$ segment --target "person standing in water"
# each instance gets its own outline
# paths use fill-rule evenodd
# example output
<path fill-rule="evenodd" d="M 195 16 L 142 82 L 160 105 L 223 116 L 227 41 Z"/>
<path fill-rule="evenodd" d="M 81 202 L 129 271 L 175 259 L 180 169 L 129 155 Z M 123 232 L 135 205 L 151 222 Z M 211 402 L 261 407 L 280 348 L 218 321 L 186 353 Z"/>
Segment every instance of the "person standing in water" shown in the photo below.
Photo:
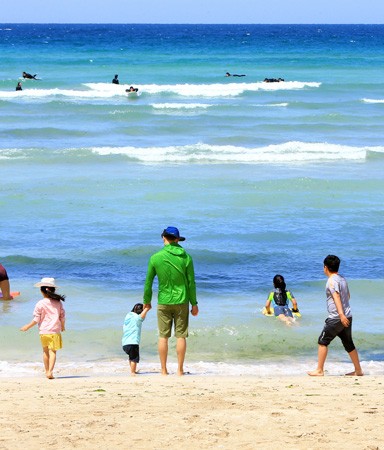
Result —
<path fill-rule="evenodd" d="M 299 313 L 297 302 L 291 291 L 287 290 L 285 281 L 282 275 L 276 274 L 273 279 L 274 291 L 271 291 L 268 297 L 266 302 L 265 307 L 267 314 L 271 313 L 270 307 L 272 302 L 274 303 L 274 315 L 282 321 L 288 325 L 290 325 L 293 323 L 294 319 L 292 312 L 293 312 Z M 289 301 L 293 302 L 292 303 L 292 311 L 289 307 Z"/>
<path fill-rule="evenodd" d="M 168 347 L 168 341 L 171 336 L 173 324 L 175 332 L 178 364 L 177 374 L 180 376 L 184 375 L 184 363 L 186 351 L 186 339 L 188 335 L 189 313 L 189 304 L 191 304 L 191 314 L 196 317 L 199 311 L 197 303 L 194 267 L 192 258 L 178 243 L 186 239 L 180 235 L 178 228 L 170 226 L 164 229 L 161 235 L 164 244 L 164 248 L 150 257 L 144 289 L 144 308 L 151 308 L 153 278 L 158 277 L 158 305 L 157 310 L 159 337 L 158 342 L 158 349 L 161 365 L 161 371 L 162 375 L 168 375 L 167 365 Z"/>
<path fill-rule="evenodd" d="M 4 266 L 0 264 L 0 288 L 2 295 L 2 300 L 12 300 L 13 298 L 10 291 L 10 284 L 8 275 L 6 270 Z"/>

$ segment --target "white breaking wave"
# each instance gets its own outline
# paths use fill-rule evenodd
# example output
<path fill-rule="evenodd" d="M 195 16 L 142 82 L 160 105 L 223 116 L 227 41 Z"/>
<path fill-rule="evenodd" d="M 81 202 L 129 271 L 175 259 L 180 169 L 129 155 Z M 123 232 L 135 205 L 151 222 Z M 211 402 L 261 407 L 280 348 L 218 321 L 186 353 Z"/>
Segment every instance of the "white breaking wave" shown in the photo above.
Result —
<path fill-rule="evenodd" d="M 75 98 L 83 98 L 87 99 L 104 98 L 110 98 L 117 95 L 120 96 L 126 93 L 124 92 L 116 91 L 113 93 L 109 91 L 78 90 L 70 89 L 60 89 L 56 88 L 52 89 L 34 89 L 26 88 L 21 91 L 0 91 L 0 99 L 5 99 L 38 98 L 60 97 Z"/>
<path fill-rule="evenodd" d="M 259 164 L 266 163 L 287 164 L 335 161 L 339 160 L 354 161 L 364 161 L 368 154 L 384 155 L 384 146 L 358 147 L 324 143 L 310 143 L 293 141 L 280 144 L 252 148 L 229 145 L 212 145 L 201 143 L 187 145 L 159 147 L 135 147 L 131 146 L 117 147 L 67 148 L 55 151 L 56 155 L 62 153 L 82 153 L 85 158 L 88 152 L 99 156 L 120 155 L 141 163 L 152 164 L 174 163 L 181 164 L 242 164 Z M 38 148 L 23 149 L 17 148 L 0 149 L 0 159 L 32 158 L 38 154 L 39 158 L 45 151 Z"/>
<path fill-rule="evenodd" d="M 366 103 L 384 103 L 384 99 L 371 99 L 363 98 L 362 101 Z"/>
<path fill-rule="evenodd" d="M 324 143 L 286 142 L 288 143 L 251 148 L 233 146 L 229 145 L 225 146 L 211 145 L 200 143 L 194 145 L 157 147 L 105 147 L 91 148 L 92 152 L 99 155 L 124 155 L 144 163 L 163 163 L 167 162 L 180 163 L 246 163 L 250 164 L 259 163 L 298 163 L 322 161 L 347 160 L 360 161 L 365 160 L 368 151 L 384 153 L 384 147 L 355 147 Z"/>
<path fill-rule="evenodd" d="M 286 107 L 290 104 L 285 102 L 283 103 L 279 103 L 263 104 L 256 104 L 253 106 L 258 107 Z"/>
<path fill-rule="evenodd" d="M 245 364 L 241 363 L 207 362 L 186 362 L 187 369 L 191 375 L 204 376 L 279 376 L 292 375 L 296 376 L 305 375 L 308 369 L 314 366 L 315 361 L 308 359 L 296 361 L 292 359 L 288 361 L 264 362 Z M 129 371 L 129 362 L 125 359 L 118 360 L 79 362 L 66 362 L 62 361 L 55 367 L 55 374 L 56 378 L 79 376 L 107 376 L 126 375 Z M 33 363 L 14 363 L 0 360 L 0 378 L 17 377 L 44 377 L 43 363 L 39 362 Z M 380 361 L 361 361 L 362 367 L 366 375 L 381 375 L 384 368 L 384 363 Z M 139 366 L 139 375 L 146 376 L 159 375 L 159 362 L 141 362 Z M 345 375 L 350 369 L 350 363 L 327 361 L 327 373 Z M 177 373 L 177 364 L 169 363 L 169 371 L 171 375 Z"/>
<path fill-rule="evenodd" d="M 151 106 L 155 109 L 201 109 L 206 109 L 212 106 L 213 105 L 208 104 L 198 103 L 189 103 L 191 104 L 185 103 L 160 103 L 158 104 L 152 104 Z"/>
<path fill-rule="evenodd" d="M 209 98 L 238 96 L 246 92 L 286 90 L 297 90 L 307 88 L 317 88 L 322 84 L 315 82 L 304 82 L 292 81 L 290 82 L 268 83 L 261 82 L 251 83 L 186 84 L 164 85 L 151 84 L 149 85 L 133 85 L 139 88 L 139 96 L 143 93 L 151 95 L 162 94 L 174 94 L 185 97 L 202 97 Z M 127 96 L 126 91 L 130 84 L 115 85 L 111 83 L 84 83 L 84 89 L 45 89 L 25 88 L 21 91 L 0 91 L 0 99 L 40 98 L 51 97 L 83 98 L 87 99 L 110 98 L 117 96 Z"/>
<path fill-rule="evenodd" d="M 262 90 L 268 91 L 285 90 L 294 90 L 308 88 L 317 88 L 322 84 L 315 82 L 307 82 L 289 81 L 291 82 L 267 83 L 262 82 L 250 83 L 236 83 L 196 84 L 186 84 L 164 85 L 151 84 L 145 85 L 134 85 L 139 87 L 139 91 L 144 93 L 151 94 L 171 93 L 186 97 L 228 97 L 241 95 L 245 92 L 259 91 Z M 116 92 L 116 87 L 108 83 L 88 83 L 84 85 L 97 92 Z M 121 91 L 125 91 L 127 85 L 123 85 Z"/>

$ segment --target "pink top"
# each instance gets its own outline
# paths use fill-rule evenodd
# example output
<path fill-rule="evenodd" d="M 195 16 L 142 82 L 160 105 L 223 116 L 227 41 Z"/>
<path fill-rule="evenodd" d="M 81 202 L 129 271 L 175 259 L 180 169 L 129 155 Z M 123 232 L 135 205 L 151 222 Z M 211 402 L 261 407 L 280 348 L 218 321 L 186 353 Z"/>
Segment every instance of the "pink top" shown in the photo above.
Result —
<path fill-rule="evenodd" d="M 48 298 L 44 298 L 36 304 L 34 309 L 33 316 L 34 316 L 33 320 L 37 322 L 39 330 L 39 334 L 54 334 L 62 332 L 61 325 L 61 319 L 65 319 L 65 311 L 62 305 L 62 301 L 52 300 Z"/>

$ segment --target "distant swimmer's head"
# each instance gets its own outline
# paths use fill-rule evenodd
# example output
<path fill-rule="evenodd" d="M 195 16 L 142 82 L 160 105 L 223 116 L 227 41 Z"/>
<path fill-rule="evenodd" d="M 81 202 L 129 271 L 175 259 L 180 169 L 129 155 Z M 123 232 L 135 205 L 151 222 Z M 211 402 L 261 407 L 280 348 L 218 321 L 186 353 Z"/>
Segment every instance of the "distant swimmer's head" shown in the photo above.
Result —
<path fill-rule="evenodd" d="M 273 284 L 276 289 L 281 289 L 279 290 L 285 291 L 286 287 L 286 284 L 283 276 L 278 274 L 274 276 L 273 280 Z"/>
<path fill-rule="evenodd" d="M 228 72 L 226 72 L 225 76 L 228 77 L 230 77 L 232 75 Z"/>

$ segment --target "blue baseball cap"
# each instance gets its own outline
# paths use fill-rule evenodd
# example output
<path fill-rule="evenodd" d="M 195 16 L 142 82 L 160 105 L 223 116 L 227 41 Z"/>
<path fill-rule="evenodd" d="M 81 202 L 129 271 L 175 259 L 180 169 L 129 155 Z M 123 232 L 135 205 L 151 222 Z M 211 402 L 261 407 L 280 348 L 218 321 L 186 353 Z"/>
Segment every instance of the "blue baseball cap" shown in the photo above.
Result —
<path fill-rule="evenodd" d="M 180 234 L 178 228 L 170 226 L 163 230 L 161 237 L 166 236 L 168 236 L 176 238 L 180 241 L 184 241 L 185 239 L 185 237 L 180 236 Z"/>

